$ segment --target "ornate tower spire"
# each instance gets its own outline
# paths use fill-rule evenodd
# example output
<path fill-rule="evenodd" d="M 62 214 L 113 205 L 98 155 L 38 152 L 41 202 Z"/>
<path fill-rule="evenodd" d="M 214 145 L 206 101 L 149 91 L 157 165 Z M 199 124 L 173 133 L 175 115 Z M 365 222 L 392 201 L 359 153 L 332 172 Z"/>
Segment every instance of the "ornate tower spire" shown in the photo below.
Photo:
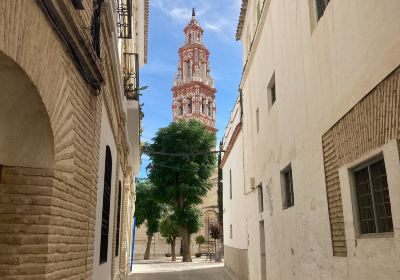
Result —
<path fill-rule="evenodd" d="M 209 61 L 209 50 L 203 45 L 202 38 L 204 31 L 196 19 L 195 9 L 193 7 L 192 12 L 192 18 L 184 29 L 185 41 L 183 45 L 178 52 L 179 56 L 178 71 L 174 79 L 174 85 L 172 89 L 173 95 L 173 121 L 196 119 L 202 122 L 211 132 L 216 132 L 215 125 L 215 115 L 216 113 L 215 98 L 216 89 L 214 87 L 214 82 L 210 74 Z"/>

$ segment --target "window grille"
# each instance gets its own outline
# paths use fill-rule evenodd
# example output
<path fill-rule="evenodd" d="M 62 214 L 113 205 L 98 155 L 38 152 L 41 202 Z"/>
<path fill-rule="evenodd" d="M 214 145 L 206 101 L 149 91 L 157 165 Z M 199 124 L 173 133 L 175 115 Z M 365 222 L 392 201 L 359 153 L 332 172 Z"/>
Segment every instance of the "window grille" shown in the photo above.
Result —
<path fill-rule="evenodd" d="M 100 34 L 101 26 L 100 28 L 101 20 L 101 7 L 104 1 L 105 0 L 94 0 L 94 9 L 93 20 L 92 31 L 93 43 L 93 47 L 96 53 L 97 57 L 101 58 L 100 57 L 101 54 L 100 49 L 100 42 L 101 44 L 100 38 Z"/>
<path fill-rule="evenodd" d="M 117 218 L 116 233 L 116 247 L 115 256 L 118 256 L 119 254 L 120 235 L 120 228 L 121 210 L 122 191 L 121 181 L 119 181 L 118 194 L 117 214 Z"/>
<path fill-rule="evenodd" d="M 117 24 L 117 28 L 119 36 L 119 38 L 126 39 L 132 39 L 132 0 L 118 0 L 118 4 L 117 11 L 118 15 Z"/>
<path fill-rule="evenodd" d="M 286 209 L 290 207 L 294 206 L 294 197 L 293 186 L 292 169 L 290 165 L 289 167 L 285 169 L 282 173 L 283 181 L 284 195 L 283 208 Z"/>
<path fill-rule="evenodd" d="M 316 2 L 317 16 L 318 20 L 322 17 L 324 13 L 326 8 L 328 5 L 330 1 L 331 0 L 316 0 Z"/>
<path fill-rule="evenodd" d="M 390 200 L 384 160 L 382 158 L 367 164 L 362 167 L 355 170 L 354 175 L 355 185 L 357 196 L 358 210 L 360 225 L 360 233 L 365 234 L 376 233 L 393 232 L 393 226 Z"/>
<path fill-rule="evenodd" d="M 108 250 L 109 228 L 110 209 L 111 191 L 112 169 L 112 157 L 110 148 L 107 145 L 106 150 L 105 164 L 104 179 L 103 198 L 102 215 L 101 234 L 100 255 L 100 264 L 108 262 L 107 261 Z"/>

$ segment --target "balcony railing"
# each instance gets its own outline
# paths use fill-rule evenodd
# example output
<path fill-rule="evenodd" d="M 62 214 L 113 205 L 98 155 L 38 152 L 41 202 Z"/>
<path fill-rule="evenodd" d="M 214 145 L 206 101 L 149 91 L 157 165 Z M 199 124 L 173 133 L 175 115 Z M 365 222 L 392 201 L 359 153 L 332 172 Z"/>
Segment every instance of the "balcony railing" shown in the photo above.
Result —
<path fill-rule="evenodd" d="M 139 101 L 139 95 L 140 97 L 139 89 L 140 91 L 139 82 L 139 55 L 136 53 L 123 53 L 124 65 L 123 73 L 124 77 L 124 91 L 125 95 L 128 100 L 134 100 Z"/>

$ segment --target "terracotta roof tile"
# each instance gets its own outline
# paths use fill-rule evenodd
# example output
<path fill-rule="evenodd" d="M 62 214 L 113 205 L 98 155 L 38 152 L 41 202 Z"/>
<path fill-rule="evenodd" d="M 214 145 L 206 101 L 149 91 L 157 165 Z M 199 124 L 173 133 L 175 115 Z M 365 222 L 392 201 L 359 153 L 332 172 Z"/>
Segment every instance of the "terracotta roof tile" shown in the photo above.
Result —
<path fill-rule="evenodd" d="M 244 25 L 245 18 L 248 4 L 248 0 L 242 0 L 242 2 L 240 14 L 237 28 L 236 35 L 236 40 L 240 40 L 241 38 Z"/>

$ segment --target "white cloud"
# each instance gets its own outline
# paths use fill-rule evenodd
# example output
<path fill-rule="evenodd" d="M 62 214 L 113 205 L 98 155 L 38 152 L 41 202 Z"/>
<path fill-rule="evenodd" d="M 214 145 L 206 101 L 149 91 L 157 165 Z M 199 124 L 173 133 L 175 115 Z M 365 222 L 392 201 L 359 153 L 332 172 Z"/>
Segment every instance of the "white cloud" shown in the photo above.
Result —
<path fill-rule="evenodd" d="M 160 9 L 163 13 L 167 14 L 176 24 L 183 24 L 189 21 L 191 17 L 191 12 L 192 6 L 196 8 L 197 17 L 201 25 L 207 30 L 229 38 L 233 36 L 236 28 L 237 20 L 242 0 L 205 0 L 201 1 L 189 0 L 152 0 L 150 5 L 154 8 Z"/>

